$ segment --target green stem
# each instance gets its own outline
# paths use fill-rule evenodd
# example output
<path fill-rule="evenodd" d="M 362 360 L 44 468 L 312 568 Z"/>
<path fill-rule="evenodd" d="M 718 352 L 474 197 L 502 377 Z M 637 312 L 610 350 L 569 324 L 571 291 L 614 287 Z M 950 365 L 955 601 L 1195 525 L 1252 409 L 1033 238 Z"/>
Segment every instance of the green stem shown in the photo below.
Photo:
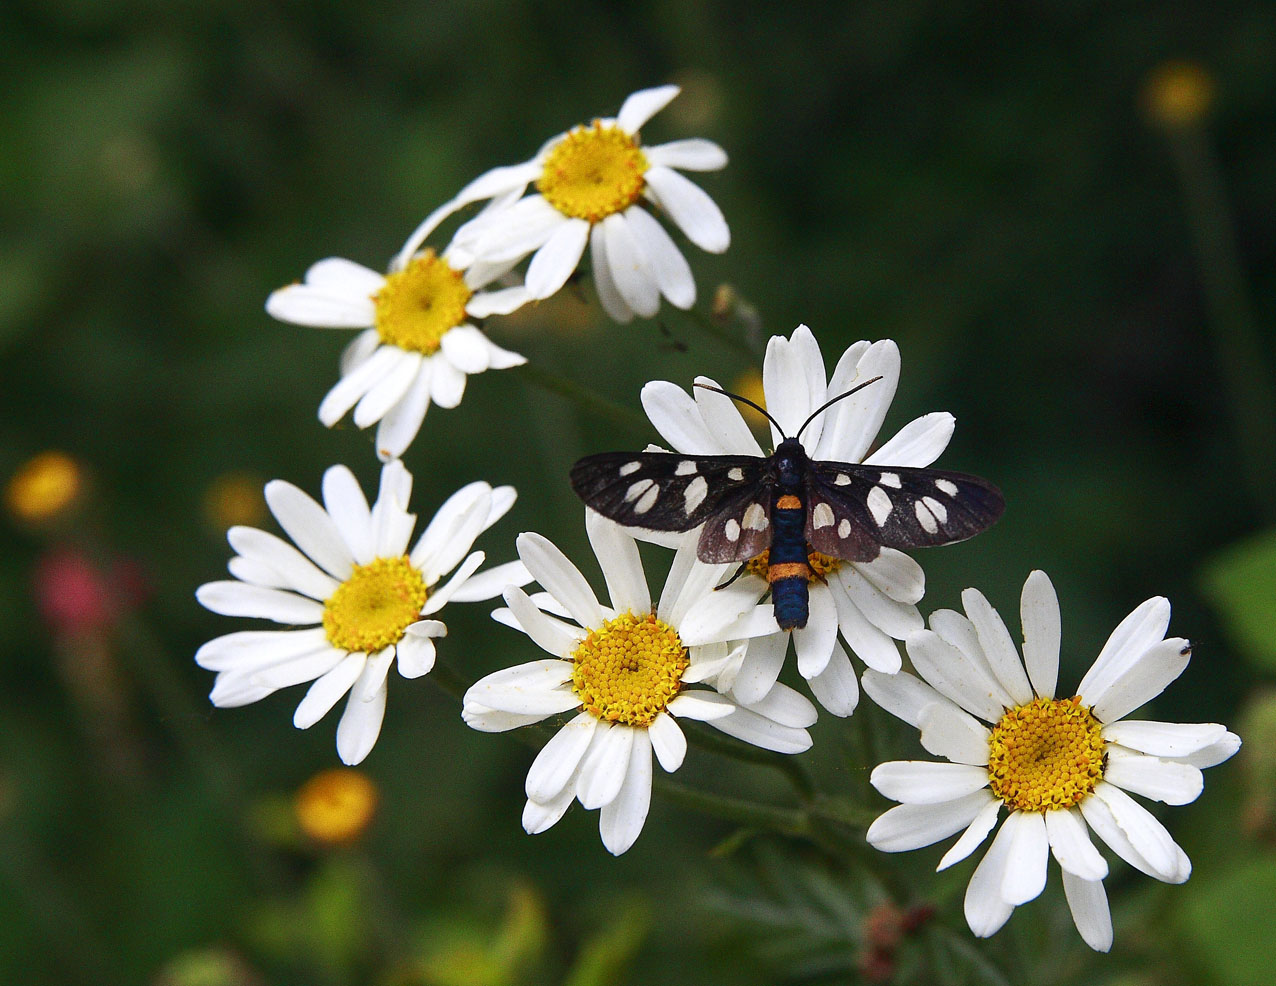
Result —
<path fill-rule="evenodd" d="M 681 807 L 743 826 L 771 831 L 788 836 L 810 838 L 810 824 L 802 810 L 781 808 L 693 789 L 663 777 L 654 777 L 653 784 L 663 798 L 673 801 Z"/>
<path fill-rule="evenodd" d="M 1237 245 L 1235 232 L 1218 164 L 1202 130 L 1194 127 L 1173 132 L 1170 145 L 1184 190 L 1188 217 L 1196 243 L 1208 315 L 1238 443 L 1245 479 L 1258 510 L 1270 519 L 1276 516 L 1276 503 L 1270 495 L 1276 483 L 1276 394 L 1256 325 Z"/>
<path fill-rule="evenodd" d="M 594 412 L 628 429 L 642 433 L 651 431 L 651 426 L 645 416 L 630 408 L 615 402 L 570 379 L 551 372 L 529 362 L 516 370 L 527 382 L 575 402 L 585 409 Z"/>

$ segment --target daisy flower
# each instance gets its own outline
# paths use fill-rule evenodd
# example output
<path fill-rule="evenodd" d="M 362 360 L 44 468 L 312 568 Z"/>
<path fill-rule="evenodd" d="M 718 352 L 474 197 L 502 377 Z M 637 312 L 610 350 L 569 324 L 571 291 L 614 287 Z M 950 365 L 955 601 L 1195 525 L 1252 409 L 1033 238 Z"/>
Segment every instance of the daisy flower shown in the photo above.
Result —
<path fill-rule="evenodd" d="M 487 292 L 481 289 L 509 271 L 512 264 L 461 264 L 450 250 L 439 256 L 429 249 L 400 257 L 385 276 L 352 261 L 332 256 L 310 266 L 302 283 L 289 285 L 272 292 L 265 305 L 268 313 L 281 321 L 313 327 L 364 330 L 349 345 L 341 357 L 341 377 L 321 402 L 318 415 L 324 426 L 331 427 L 353 408 L 353 422 L 361 429 L 377 423 L 376 448 L 382 461 L 400 457 L 416 437 L 430 403 L 450 409 L 460 404 L 468 375 L 525 364 L 525 357 L 496 346 L 471 321 L 514 311 L 531 298 L 521 285 Z"/>
<path fill-rule="evenodd" d="M 712 673 L 727 654 L 727 640 L 746 637 L 770 617 L 763 606 L 714 621 L 690 618 L 689 611 L 713 586 L 726 567 L 696 565 L 693 545 L 678 551 L 658 602 L 653 607 L 635 540 L 617 525 L 587 511 L 586 528 L 609 591 L 611 605 L 600 603 L 583 575 L 549 540 L 527 532 L 518 537 L 519 558 L 548 594 L 531 597 L 515 586 L 504 592 L 509 609 L 493 615 L 525 633 L 551 657 L 491 673 L 467 690 L 462 716 L 470 726 L 487 732 L 505 731 L 563 713 L 576 712 L 541 750 L 528 772 L 523 826 L 532 835 L 553 826 L 575 799 L 589 810 L 600 809 L 600 834 L 605 847 L 616 856 L 626 851 L 639 836 L 649 810 L 653 754 L 667 773 L 679 769 L 688 745 L 677 719 L 701 720 L 745 742 L 783 753 L 800 753 L 812 745 L 806 728 L 816 720 L 815 708 L 797 692 L 778 684 L 759 701 L 748 706 L 712 689 L 690 687 Z"/>
<path fill-rule="evenodd" d="M 736 668 L 726 669 L 719 685 L 746 703 L 757 700 L 777 680 L 792 638 L 799 668 L 819 702 L 834 715 L 849 716 L 858 702 L 858 687 L 849 658 L 837 640 L 839 631 L 849 648 L 870 667 L 891 674 L 902 666 L 896 641 L 925 626 L 916 604 L 925 592 L 922 568 L 902 551 L 884 547 L 873 562 L 850 562 L 814 553 L 810 555 L 809 617 L 806 627 L 753 638 Z M 906 467 L 928 467 L 945 449 L 955 428 L 953 415 L 936 411 L 913 420 L 870 455 L 869 450 L 891 405 L 900 374 L 900 355 L 894 341 L 857 342 L 845 351 L 829 379 L 818 343 L 809 328 L 800 324 L 789 338 L 771 337 L 764 360 L 763 385 L 767 410 L 792 437 L 815 409 L 867 379 L 881 378 L 813 419 L 803 432 L 802 445 L 812 459 Z M 698 387 L 690 395 L 672 382 L 654 381 L 642 388 L 642 403 L 653 425 L 673 450 L 691 455 L 727 454 L 764 456 L 736 403 L 723 394 Z M 746 574 L 718 594 L 745 594 L 759 599 L 766 591 L 767 554 L 749 561 Z M 784 436 L 772 425 L 772 439 L 777 446 Z M 696 383 L 719 387 L 711 378 L 697 377 Z"/>
<path fill-rule="evenodd" d="M 964 615 L 943 609 L 931 615 L 930 628 L 909 636 L 906 648 L 921 679 L 904 672 L 894 675 L 865 672 L 864 688 L 880 706 L 920 729 L 922 746 L 950 762 L 906 761 L 881 764 L 870 777 L 878 791 L 901 804 L 878 817 L 866 835 L 876 848 L 890 852 L 917 849 L 963 831 L 938 864 L 941 870 L 969 856 L 993 831 L 1004 804 L 1008 814 L 972 876 L 965 897 L 965 915 L 974 934 L 987 938 L 1002 927 L 1016 906 L 1037 897 L 1044 888 L 1049 854 L 1060 863 L 1065 894 L 1078 931 L 1090 947 L 1106 952 L 1112 944 L 1112 925 L 1103 881 L 1109 865 L 1090 840 L 1088 829 L 1134 868 L 1167 883 L 1183 883 L 1191 873 L 1190 861 L 1161 823 L 1127 792 L 1176 806 L 1196 800 L 1203 788 L 1202 769 L 1227 760 L 1240 747 L 1240 738 L 1219 724 L 1183 724 L 1125 719 L 1176 679 L 1187 666 L 1191 647 L 1184 638 L 1165 638 L 1171 607 L 1163 596 L 1147 600 L 1118 625 L 1072 697 L 1055 698 L 1060 638 L 1060 614 L 1054 588 L 1045 573 L 1036 570 L 1026 579 L 1021 598 L 1022 659 L 1002 619 L 977 589 L 963 592 Z"/>
<path fill-rule="evenodd" d="M 383 466 L 377 500 L 370 508 L 353 474 L 344 466 L 329 467 L 323 478 L 323 507 L 293 484 L 276 479 L 264 487 L 269 509 L 293 544 L 257 528 L 238 526 L 227 531 L 235 555 L 228 564 L 234 579 L 203 584 L 195 595 L 206 608 L 223 615 L 264 619 L 305 629 L 233 632 L 208 642 L 195 654 L 198 665 L 217 673 L 210 699 L 216 707 L 234 707 L 256 702 L 283 687 L 314 681 L 294 714 L 294 726 L 308 729 L 348 694 L 337 732 L 337 750 L 344 763 L 357 764 L 369 754 L 381 730 L 391 664 L 407 679 L 427 674 L 435 664 L 435 638 L 446 636 L 447 626 L 436 617 L 448 601 L 480 601 L 497 597 L 507 584 L 525 584 L 531 576 L 519 561 L 479 571 L 485 553 L 470 550 L 476 538 L 509 511 L 516 497 L 514 489 L 473 482 L 447 499 L 409 552 L 416 517 L 406 511 L 413 479 L 398 459 Z"/>
<path fill-rule="evenodd" d="M 459 254 L 494 263 L 515 263 L 534 253 L 526 274 L 526 286 L 533 298 L 544 300 L 558 291 L 577 267 L 588 243 L 599 300 L 610 317 L 619 322 L 656 315 L 662 295 L 677 308 L 691 308 L 697 293 L 688 262 L 652 212 L 662 212 L 696 245 L 712 254 L 726 251 L 730 237 L 725 218 L 710 197 L 678 171 L 710 171 L 724 168 L 728 157 L 718 145 L 701 138 L 643 147 L 638 130 L 681 91 L 678 86 L 668 85 L 634 92 L 624 102 L 616 118 L 598 119 L 550 139 L 530 161 L 489 171 L 466 186 L 448 206 L 452 211 L 472 202 L 491 200 L 489 207 L 457 231 L 452 246 Z M 410 254 L 423 240 L 418 232 L 403 248 Z M 523 195 L 534 182 L 535 193 Z"/>

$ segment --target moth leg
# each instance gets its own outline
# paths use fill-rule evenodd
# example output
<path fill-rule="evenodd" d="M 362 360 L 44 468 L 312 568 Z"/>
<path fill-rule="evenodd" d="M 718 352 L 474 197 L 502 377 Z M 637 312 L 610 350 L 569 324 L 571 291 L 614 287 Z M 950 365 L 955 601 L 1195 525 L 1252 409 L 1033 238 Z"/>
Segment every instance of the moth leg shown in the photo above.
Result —
<path fill-rule="evenodd" d="M 731 577 L 727 581 L 716 586 L 714 591 L 726 588 L 732 584 L 740 577 L 744 574 L 747 569 L 747 563 L 742 563 Z"/>

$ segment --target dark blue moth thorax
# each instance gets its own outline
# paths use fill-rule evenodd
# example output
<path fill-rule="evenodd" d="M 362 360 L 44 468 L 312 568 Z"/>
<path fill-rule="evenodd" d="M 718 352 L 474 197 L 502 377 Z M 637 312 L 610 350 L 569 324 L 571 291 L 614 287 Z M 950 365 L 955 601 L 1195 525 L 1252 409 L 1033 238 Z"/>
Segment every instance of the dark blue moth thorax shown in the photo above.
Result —
<path fill-rule="evenodd" d="M 805 482 L 807 456 L 795 438 L 782 441 L 772 457 L 771 464 L 775 477 L 771 507 L 771 538 L 768 575 L 776 620 L 781 629 L 788 630 L 805 627 L 808 618 L 809 600 L 808 585 L 810 574 L 805 529 L 806 525 Z"/>

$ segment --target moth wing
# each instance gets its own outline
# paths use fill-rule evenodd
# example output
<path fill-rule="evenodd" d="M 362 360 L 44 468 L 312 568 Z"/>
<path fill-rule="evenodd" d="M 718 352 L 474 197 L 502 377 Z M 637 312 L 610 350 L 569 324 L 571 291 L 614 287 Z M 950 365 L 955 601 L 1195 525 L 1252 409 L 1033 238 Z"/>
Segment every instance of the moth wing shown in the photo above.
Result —
<path fill-rule="evenodd" d="M 866 561 L 876 557 L 881 546 L 902 549 L 944 545 L 968 539 L 990 527 L 1004 511 L 1004 500 L 997 487 L 981 478 L 965 474 L 924 468 L 884 467 L 825 461 L 812 461 L 807 482 L 808 501 L 807 538 L 813 549 L 834 557 Z"/>
<path fill-rule="evenodd" d="M 760 476 L 754 483 L 746 487 L 733 490 L 730 496 L 719 505 L 716 511 L 705 523 L 697 545 L 697 558 L 707 563 L 743 562 L 760 555 L 771 546 L 770 506 L 772 499 L 772 481 Z"/>

